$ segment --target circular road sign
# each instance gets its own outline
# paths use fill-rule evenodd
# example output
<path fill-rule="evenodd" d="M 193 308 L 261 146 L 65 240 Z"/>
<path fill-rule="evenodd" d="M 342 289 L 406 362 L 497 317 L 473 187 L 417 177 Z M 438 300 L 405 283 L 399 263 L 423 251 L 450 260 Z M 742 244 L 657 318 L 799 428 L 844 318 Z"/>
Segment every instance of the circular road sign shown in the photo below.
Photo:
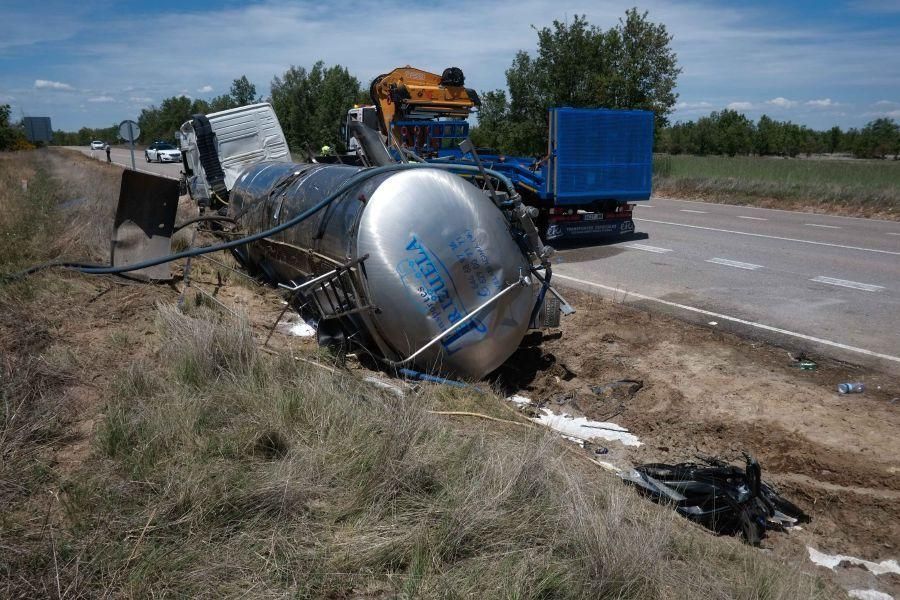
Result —
<path fill-rule="evenodd" d="M 123 120 L 119 126 L 119 136 L 126 141 L 131 142 L 137 141 L 137 139 L 140 135 L 140 129 L 137 123 L 132 120 Z"/>

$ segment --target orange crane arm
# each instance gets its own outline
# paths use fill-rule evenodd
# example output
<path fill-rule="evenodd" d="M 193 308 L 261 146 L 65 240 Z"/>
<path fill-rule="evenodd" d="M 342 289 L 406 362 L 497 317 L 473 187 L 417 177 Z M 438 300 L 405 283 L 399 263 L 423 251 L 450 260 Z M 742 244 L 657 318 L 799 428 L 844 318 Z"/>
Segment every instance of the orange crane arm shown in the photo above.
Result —
<path fill-rule="evenodd" d="M 370 86 L 370 94 L 378 115 L 381 132 L 386 136 L 390 126 L 397 120 L 409 118 L 427 120 L 443 117 L 462 119 L 467 118 L 473 109 L 481 104 L 476 91 L 464 87 L 464 75 L 459 68 L 447 68 L 441 76 L 408 66 L 377 76 Z"/>

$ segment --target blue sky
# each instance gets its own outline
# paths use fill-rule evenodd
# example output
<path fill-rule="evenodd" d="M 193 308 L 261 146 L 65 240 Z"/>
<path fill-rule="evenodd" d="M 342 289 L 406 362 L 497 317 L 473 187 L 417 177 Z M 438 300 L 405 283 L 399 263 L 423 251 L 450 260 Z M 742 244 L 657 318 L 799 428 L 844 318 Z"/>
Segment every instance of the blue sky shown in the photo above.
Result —
<path fill-rule="evenodd" d="M 505 87 L 504 72 L 518 49 L 534 50 L 537 27 L 584 13 L 592 23 L 609 28 L 635 2 L 542 0 L 298 1 L 221 2 L 35 1 L 4 0 L 0 7 L 4 33 L 0 38 L 0 103 L 12 104 L 15 116 L 51 116 L 55 128 L 71 130 L 84 126 L 106 126 L 138 115 L 141 108 L 176 94 L 205 99 L 226 92 L 232 80 L 245 73 L 265 96 L 273 76 L 282 74 L 290 65 L 309 66 L 319 59 L 345 65 L 365 83 L 386 70 L 407 64 L 439 72 L 449 65 L 463 68 L 469 86 L 482 90 Z M 654 0 L 636 4 L 655 21 L 667 24 L 683 71 L 677 88 L 680 95 L 674 119 L 687 120 L 724 107 L 736 108 L 754 119 L 763 113 L 818 128 L 860 126 L 881 115 L 900 119 L 900 0 L 714 2 L 699 0 L 664 2 Z"/>

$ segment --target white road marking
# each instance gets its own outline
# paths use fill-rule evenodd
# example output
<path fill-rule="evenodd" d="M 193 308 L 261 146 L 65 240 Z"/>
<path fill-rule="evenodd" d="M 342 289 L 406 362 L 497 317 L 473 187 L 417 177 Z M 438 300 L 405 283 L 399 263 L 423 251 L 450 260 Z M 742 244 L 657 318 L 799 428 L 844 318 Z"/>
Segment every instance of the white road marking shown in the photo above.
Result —
<path fill-rule="evenodd" d="M 825 225 L 821 224 L 805 223 L 804 226 L 808 226 L 815 227 L 833 229 L 839 229 L 842 227 L 838 226 Z"/>
<path fill-rule="evenodd" d="M 699 214 L 707 214 L 707 211 L 692 210 L 686 209 L 680 209 L 680 212 L 694 213 Z"/>
<path fill-rule="evenodd" d="M 687 305 L 677 303 L 629 291 L 627 295 L 644 300 L 651 301 L 688 311 L 697 313 L 780 334 L 798 338 L 849 351 L 900 363 L 900 357 L 885 354 L 795 332 L 710 311 Z M 553 277 L 585 284 L 619 294 L 623 293 L 622 288 L 616 288 L 593 282 L 564 275 L 555 272 Z"/>
<path fill-rule="evenodd" d="M 637 204 L 634 206 L 644 208 L 652 208 L 656 207 L 654 205 L 642 204 Z"/>
<path fill-rule="evenodd" d="M 894 232 L 887 232 L 887 235 L 898 236 L 900 236 L 900 233 Z"/>
<path fill-rule="evenodd" d="M 766 221 L 769 219 L 764 218 L 748 216 L 744 216 L 740 215 L 737 218 L 749 220 Z"/>
<path fill-rule="evenodd" d="M 740 262 L 722 258 L 714 258 L 704 261 L 706 262 L 743 269 L 748 270 L 756 270 L 764 267 L 763 266 L 749 263 Z"/>
<path fill-rule="evenodd" d="M 653 246 L 635 243 L 635 244 L 626 245 L 623 247 L 634 249 L 646 251 L 656 253 L 665 253 L 670 252 L 673 250 Z"/>
<path fill-rule="evenodd" d="M 871 292 L 876 292 L 884 289 L 883 286 L 862 283 L 822 276 L 818 276 L 809 280 L 809 281 L 854 289 Z"/>
<path fill-rule="evenodd" d="M 900 252 L 860 247 L 830 243 L 768 235 L 756 233 L 745 232 L 701 226 L 670 222 L 638 218 L 634 218 L 635 221 L 647 222 L 713 231 L 771 239 L 832 247 L 854 250 L 865 251 L 900 256 Z"/>

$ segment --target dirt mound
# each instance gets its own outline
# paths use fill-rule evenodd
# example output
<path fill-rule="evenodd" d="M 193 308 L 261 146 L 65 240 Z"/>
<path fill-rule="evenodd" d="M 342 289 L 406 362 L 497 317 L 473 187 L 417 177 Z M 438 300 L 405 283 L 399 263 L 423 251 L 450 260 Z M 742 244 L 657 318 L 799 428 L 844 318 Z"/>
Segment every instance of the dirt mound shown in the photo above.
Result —
<path fill-rule="evenodd" d="M 891 401 L 900 395 L 900 382 L 896 377 L 817 357 L 818 370 L 801 372 L 789 351 L 616 304 L 569 289 L 565 294 L 579 312 L 563 321 L 562 334 L 529 341 L 493 377 L 505 391 L 516 392 L 557 411 L 601 421 L 613 421 L 638 435 L 644 446 L 621 449 L 610 443 L 610 459 L 633 463 L 690 461 L 707 455 L 738 461 L 745 450 L 759 459 L 765 477 L 814 518 L 802 532 L 774 537 L 767 543 L 788 560 L 805 555 L 805 545 L 875 560 L 896 559 L 900 549 L 900 437 L 900 404 Z M 865 380 L 868 389 L 864 395 L 842 396 L 835 391 L 836 382 Z M 877 582 L 883 590 L 893 584 L 882 576 Z"/>

